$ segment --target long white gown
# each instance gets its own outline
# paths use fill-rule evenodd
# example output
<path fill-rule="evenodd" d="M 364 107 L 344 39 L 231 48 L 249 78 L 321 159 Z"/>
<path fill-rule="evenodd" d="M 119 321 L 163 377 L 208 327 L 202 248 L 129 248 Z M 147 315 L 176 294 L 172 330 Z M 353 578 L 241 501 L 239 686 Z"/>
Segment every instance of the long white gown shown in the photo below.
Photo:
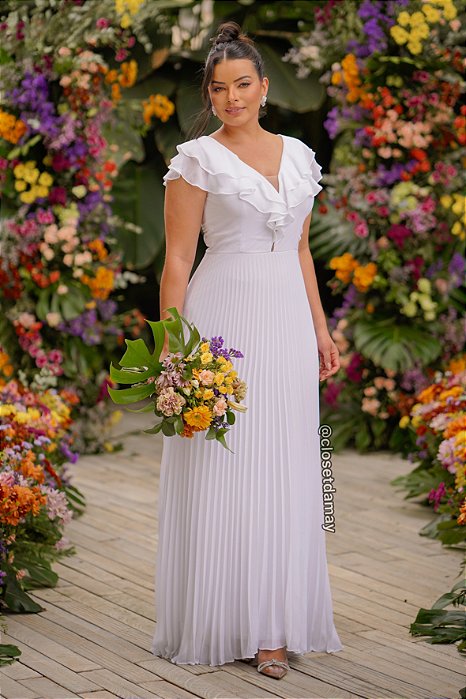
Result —
<path fill-rule="evenodd" d="M 207 192 L 202 227 L 207 250 L 188 285 L 182 315 L 197 326 L 202 337 L 222 336 L 226 347 L 241 350 L 245 358 L 232 359 L 239 376 L 247 382 L 246 413 L 236 413 L 236 422 L 225 437 L 232 453 L 214 440 L 206 441 L 204 432 L 195 433 L 193 438 L 164 437 L 160 476 L 158 542 L 155 575 L 156 626 L 151 652 L 179 664 L 207 664 L 214 666 L 254 656 L 258 648 L 276 649 L 285 645 L 290 653 L 336 652 L 344 648 L 335 629 L 326 555 L 319 436 L 319 366 L 317 342 L 297 249 L 303 223 L 313 206 L 322 174 L 313 151 L 298 139 L 282 134 L 283 146 L 277 190 L 270 181 L 209 135 L 179 144 L 163 181 L 180 177 Z"/>

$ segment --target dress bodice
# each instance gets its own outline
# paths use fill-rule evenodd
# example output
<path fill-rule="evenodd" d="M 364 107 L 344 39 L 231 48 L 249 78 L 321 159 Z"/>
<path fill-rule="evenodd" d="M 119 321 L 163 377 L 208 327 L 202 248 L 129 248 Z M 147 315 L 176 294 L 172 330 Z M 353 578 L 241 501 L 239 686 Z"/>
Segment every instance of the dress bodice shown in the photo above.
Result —
<path fill-rule="evenodd" d="M 178 153 L 171 159 L 168 170 L 163 179 L 163 183 L 181 176 L 189 183 L 207 192 L 202 221 L 202 230 L 207 248 L 212 252 L 259 252 L 293 250 L 297 249 L 304 220 L 313 208 L 315 196 L 323 189 L 318 183 L 321 178 L 321 167 L 315 159 L 314 151 L 297 138 L 280 134 L 283 140 L 283 152 L 277 177 L 266 177 L 240 159 L 234 152 L 210 136 L 202 136 L 177 145 Z"/>

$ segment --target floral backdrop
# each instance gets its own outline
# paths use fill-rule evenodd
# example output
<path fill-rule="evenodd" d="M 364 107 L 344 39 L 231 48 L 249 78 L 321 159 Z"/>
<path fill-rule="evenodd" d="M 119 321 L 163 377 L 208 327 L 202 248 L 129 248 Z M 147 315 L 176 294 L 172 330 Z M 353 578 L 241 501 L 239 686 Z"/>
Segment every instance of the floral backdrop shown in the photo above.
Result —
<path fill-rule="evenodd" d="M 342 300 L 330 319 L 332 334 L 341 354 L 341 369 L 322 390 L 322 419 L 334 426 L 334 445 L 354 444 L 360 450 L 388 447 L 400 452 L 416 466 L 411 473 L 392 482 L 407 491 L 406 498 L 420 497 L 423 504 L 431 507 L 436 517 L 421 533 L 438 539 L 444 544 L 464 548 L 466 541 L 466 324 L 465 250 L 466 230 L 466 140 L 465 73 L 466 3 L 462 0 L 330 0 L 315 9 L 315 29 L 299 38 L 283 59 L 297 66 L 297 74 L 304 78 L 312 69 L 321 73 L 331 104 L 324 124 L 334 144 L 330 173 L 323 178 L 327 186 L 320 196 L 314 231 L 311 224 L 310 245 L 335 273 L 328 286 Z M 410 632 L 431 635 L 438 642 L 459 642 L 458 650 L 466 652 L 465 613 L 439 611 L 448 604 L 460 605 L 466 593 L 464 579 L 435 604 L 437 611 L 421 610 Z"/>
<path fill-rule="evenodd" d="M 35 612 L 42 609 L 26 592 L 38 586 L 54 586 L 57 577 L 50 567 L 54 560 L 74 552 L 62 530 L 72 517 L 84 511 L 83 495 L 72 485 L 70 467 L 83 451 L 113 450 L 107 434 L 122 413 L 111 409 L 107 390 L 109 361 L 126 337 L 138 337 L 145 322 L 139 310 L 125 307 L 124 290 L 143 278 L 124 267 L 122 252 L 114 232 L 117 225 L 134 233 L 135 227 L 113 214 L 112 187 L 128 155 L 124 142 L 118 140 L 118 124 L 127 121 L 121 114 L 122 92 L 135 84 L 139 63 L 129 57 L 137 39 L 148 51 L 152 47 L 143 29 L 142 0 L 35 2 L 24 3 L 13 1 L 3 4 L 0 22 L 0 184 L 2 195 L 0 226 L 0 535 L 0 609 Z M 139 135 L 153 118 L 169 119 L 171 107 L 163 95 L 155 94 L 137 105 L 130 126 Z M 17 647 L 0 645 L 0 665 L 19 654 Z"/>
<path fill-rule="evenodd" d="M 0 20 L 0 185 L 3 197 L 0 224 L 0 527 L 0 605 L 15 611 L 41 611 L 26 592 L 38 585 L 55 585 L 51 562 L 74 551 L 64 535 L 64 525 L 85 506 L 83 495 L 72 485 L 69 465 L 77 462 L 80 453 L 115 448 L 105 435 L 120 415 L 109 410 L 107 367 L 125 338 L 141 335 L 143 316 L 127 302 L 133 286 L 144 280 L 125 263 L 121 231 L 131 239 L 142 229 L 117 215 L 113 192 L 122 169 L 134 174 L 134 161 L 143 160 L 141 141 L 155 123 L 167 124 L 173 115 L 187 125 L 194 111 L 179 75 L 168 70 L 161 82 L 174 95 L 180 82 L 180 110 L 145 78 L 165 60 L 169 48 L 154 47 L 145 29 L 156 26 L 160 42 L 173 21 L 155 1 L 133 0 L 9 0 L 2 4 Z M 322 420 L 332 423 L 335 449 L 352 442 L 359 450 L 388 447 L 403 453 L 417 467 L 395 483 L 431 507 L 437 518 L 425 531 L 447 545 L 464 544 L 466 528 L 465 468 L 466 420 L 465 220 L 466 110 L 464 104 L 465 0 L 331 0 L 315 3 L 314 29 L 297 37 L 282 60 L 295 66 L 298 78 L 320 76 L 331 104 L 324 125 L 333 144 L 332 164 L 314 214 L 309 243 L 315 256 L 326 260 L 333 273 L 329 286 L 339 303 L 329 322 L 341 354 L 342 370 L 322 388 Z M 179 137 L 179 126 L 169 125 L 153 139 L 166 159 Z M 154 238 L 152 227 L 143 222 L 145 242 Z M 143 197 L 134 177 L 130 190 Z M 13 657 L 19 652 L 11 646 L 2 655 Z M 285 96 L 289 79 L 279 86 Z M 146 169 L 143 180 L 157 176 Z"/>
<path fill-rule="evenodd" d="M 312 227 L 310 244 L 321 245 L 334 276 L 329 286 L 342 300 L 329 322 L 341 354 L 342 369 L 323 389 L 323 413 L 343 426 L 337 440 L 341 444 L 353 440 L 359 449 L 384 446 L 400 447 L 405 439 L 398 426 L 399 418 L 408 414 L 415 401 L 415 393 L 428 385 L 435 370 L 443 369 L 464 351 L 466 338 L 465 300 L 465 210 L 466 120 L 464 68 L 465 3 L 461 0 L 339 1 L 331 0 L 316 9 L 316 29 L 301 38 L 283 59 L 293 62 L 302 77 L 312 70 L 319 70 L 332 103 L 324 125 L 335 142 L 330 172 L 325 179 L 327 185 L 320 198 L 319 219 L 329 218 L 331 225 L 313 238 Z"/>

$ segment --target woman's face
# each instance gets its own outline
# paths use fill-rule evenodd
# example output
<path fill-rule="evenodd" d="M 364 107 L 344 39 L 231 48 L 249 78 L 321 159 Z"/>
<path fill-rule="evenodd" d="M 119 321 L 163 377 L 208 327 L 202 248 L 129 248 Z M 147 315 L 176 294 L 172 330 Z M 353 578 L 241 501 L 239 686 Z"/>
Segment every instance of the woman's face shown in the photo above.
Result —
<path fill-rule="evenodd" d="M 214 66 L 211 82 L 208 89 L 211 101 L 220 120 L 228 125 L 236 125 L 243 124 L 253 118 L 257 119 L 261 97 L 267 93 L 268 81 L 267 76 L 260 80 L 255 67 L 250 59 L 228 59 L 220 62 Z"/>

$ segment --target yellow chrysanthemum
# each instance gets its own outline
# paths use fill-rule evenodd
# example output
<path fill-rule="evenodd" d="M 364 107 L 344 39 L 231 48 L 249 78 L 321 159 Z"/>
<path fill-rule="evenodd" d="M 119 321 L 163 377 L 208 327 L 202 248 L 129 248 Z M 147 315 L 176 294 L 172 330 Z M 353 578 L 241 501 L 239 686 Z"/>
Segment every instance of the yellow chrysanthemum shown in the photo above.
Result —
<path fill-rule="evenodd" d="M 210 411 L 207 406 L 201 405 L 188 410 L 184 413 L 184 418 L 187 424 L 191 426 L 200 430 L 206 429 L 210 424 L 212 420 L 212 416 Z"/>

